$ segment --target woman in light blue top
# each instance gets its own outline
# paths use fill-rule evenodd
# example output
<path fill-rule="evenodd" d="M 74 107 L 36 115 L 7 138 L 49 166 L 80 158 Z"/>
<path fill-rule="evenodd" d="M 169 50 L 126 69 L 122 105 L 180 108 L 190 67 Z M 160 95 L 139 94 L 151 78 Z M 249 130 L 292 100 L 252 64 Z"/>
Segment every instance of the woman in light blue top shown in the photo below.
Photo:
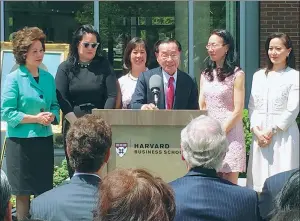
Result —
<path fill-rule="evenodd" d="M 44 56 L 45 46 L 45 36 L 42 30 L 36 27 L 30 28 L 25 28 L 17 32 L 13 40 L 13 51 L 17 64 L 20 65 L 18 69 L 7 75 L 1 96 L 1 114 L 2 120 L 7 122 L 6 141 L 7 176 L 12 189 L 12 194 L 16 195 L 17 213 L 18 220 L 23 220 L 28 215 L 30 199 L 30 195 L 38 195 L 48 190 L 52 189 L 53 181 L 54 156 L 52 131 L 51 124 L 59 123 L 59 107 L 56 96 L 56 90 L 54 78 L 51 74 L 39 68 Z"/>

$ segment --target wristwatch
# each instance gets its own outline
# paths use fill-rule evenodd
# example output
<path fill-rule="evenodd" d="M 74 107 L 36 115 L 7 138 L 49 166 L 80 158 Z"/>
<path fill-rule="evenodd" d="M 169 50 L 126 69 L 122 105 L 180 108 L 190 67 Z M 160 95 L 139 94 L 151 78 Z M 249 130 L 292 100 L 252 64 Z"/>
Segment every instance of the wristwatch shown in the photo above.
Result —
<path fill-rule="evenodd" d="M 272 133 L 275 134 L 277 133 L 277 126 L 273 126 L 272 129 Z"/>

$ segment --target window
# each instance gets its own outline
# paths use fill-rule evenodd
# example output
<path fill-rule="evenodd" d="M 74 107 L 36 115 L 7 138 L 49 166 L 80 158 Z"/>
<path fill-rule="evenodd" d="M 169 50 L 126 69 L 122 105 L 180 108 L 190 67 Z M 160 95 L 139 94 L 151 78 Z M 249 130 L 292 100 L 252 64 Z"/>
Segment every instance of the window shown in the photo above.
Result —
<path fill-rule="evenodd" d="M 182 44 L 183 52 L 181 58 L 181 65 L 180 69 L 187 71 L 187 66 L 183 64 L 187 58 L 186 52 L 188 47 L 188 37 L 187 2 L 161 1 L 135 1 L 137 2 L 129 1 L 99 1 L 100 21 L 100 34 L 102 41 L 103 52 L 106 54 L 109 60 L 113 65 L 114 69 L 119 77 L 122 73 L 122 56 L 127 43 L 134 37 L 140 37 L 145 40 L 146 40 L 150 50 L 150 60 L 148 68 L 153 68 L 158 66 L 154 53 L 153 47 L 155 42 L 165 37 L 170 37 L 175 38 Z"/>
<path fill-rule="evenodd" d="M 88 23 L 93 25 L 93 2 L 80 2 L 76 1 L 72 2 L 67 1 L 63 2 L 47 1 L 21 1 L 15 2 L 5 1 L 4 9 L 5 25 L 4 24 L 5 32 L 5 41 L 9 41 L 12 37 L 12 33 L 17 31 L 25 26 L 36 26 L 42 29 L 47 36 L 47 43 L 70 43 L 72 37 L 72 33 L 77 29 L 79 25 Z"/>
<path fill-rule="evenodd" d="M 207 52 L 205 47 L 211 32 L 215 29 L 226 29 L 230 31 L 234 38 L 237 45 L 236 22 L 236 2 L 218 1 L 195 1 L 194 4 L 194 74 L 196 78 L 198 83 L 199 83 L 200 72 L 204 69 L 204 61 L 207 56 Z"/>

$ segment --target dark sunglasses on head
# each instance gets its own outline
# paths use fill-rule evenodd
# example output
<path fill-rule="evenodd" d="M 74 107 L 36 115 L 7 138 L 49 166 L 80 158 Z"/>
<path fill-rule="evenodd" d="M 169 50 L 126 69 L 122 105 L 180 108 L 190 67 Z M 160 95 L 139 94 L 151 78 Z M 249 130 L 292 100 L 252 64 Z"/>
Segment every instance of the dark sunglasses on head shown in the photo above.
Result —
<path fill-rule="evenodd" d="M 97 48 L 99 44 L 100 43 L 92 43 L 86 42 L 82 42 L 82 45 L 86 48 L 90 47 L 89 46 L 93 48 Z"/>

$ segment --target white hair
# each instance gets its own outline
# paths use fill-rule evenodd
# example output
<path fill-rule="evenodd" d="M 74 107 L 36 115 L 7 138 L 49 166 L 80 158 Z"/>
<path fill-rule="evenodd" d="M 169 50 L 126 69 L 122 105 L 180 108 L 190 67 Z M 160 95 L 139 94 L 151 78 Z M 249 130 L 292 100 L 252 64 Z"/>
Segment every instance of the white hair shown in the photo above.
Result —
<path fill-rule="evenodd" d="M 201 115 L 190 122 L 181 132 L 181 142 L 182 154 L 185 160 L 190 167 L 191 168 L 199 166 L 209 169 L 214 169 L 218 170 L 221 166 L 225 155 L 228 150 L 228 142 L 225 134 L 219 122 L 213 118 L 203 115 Z"/>

